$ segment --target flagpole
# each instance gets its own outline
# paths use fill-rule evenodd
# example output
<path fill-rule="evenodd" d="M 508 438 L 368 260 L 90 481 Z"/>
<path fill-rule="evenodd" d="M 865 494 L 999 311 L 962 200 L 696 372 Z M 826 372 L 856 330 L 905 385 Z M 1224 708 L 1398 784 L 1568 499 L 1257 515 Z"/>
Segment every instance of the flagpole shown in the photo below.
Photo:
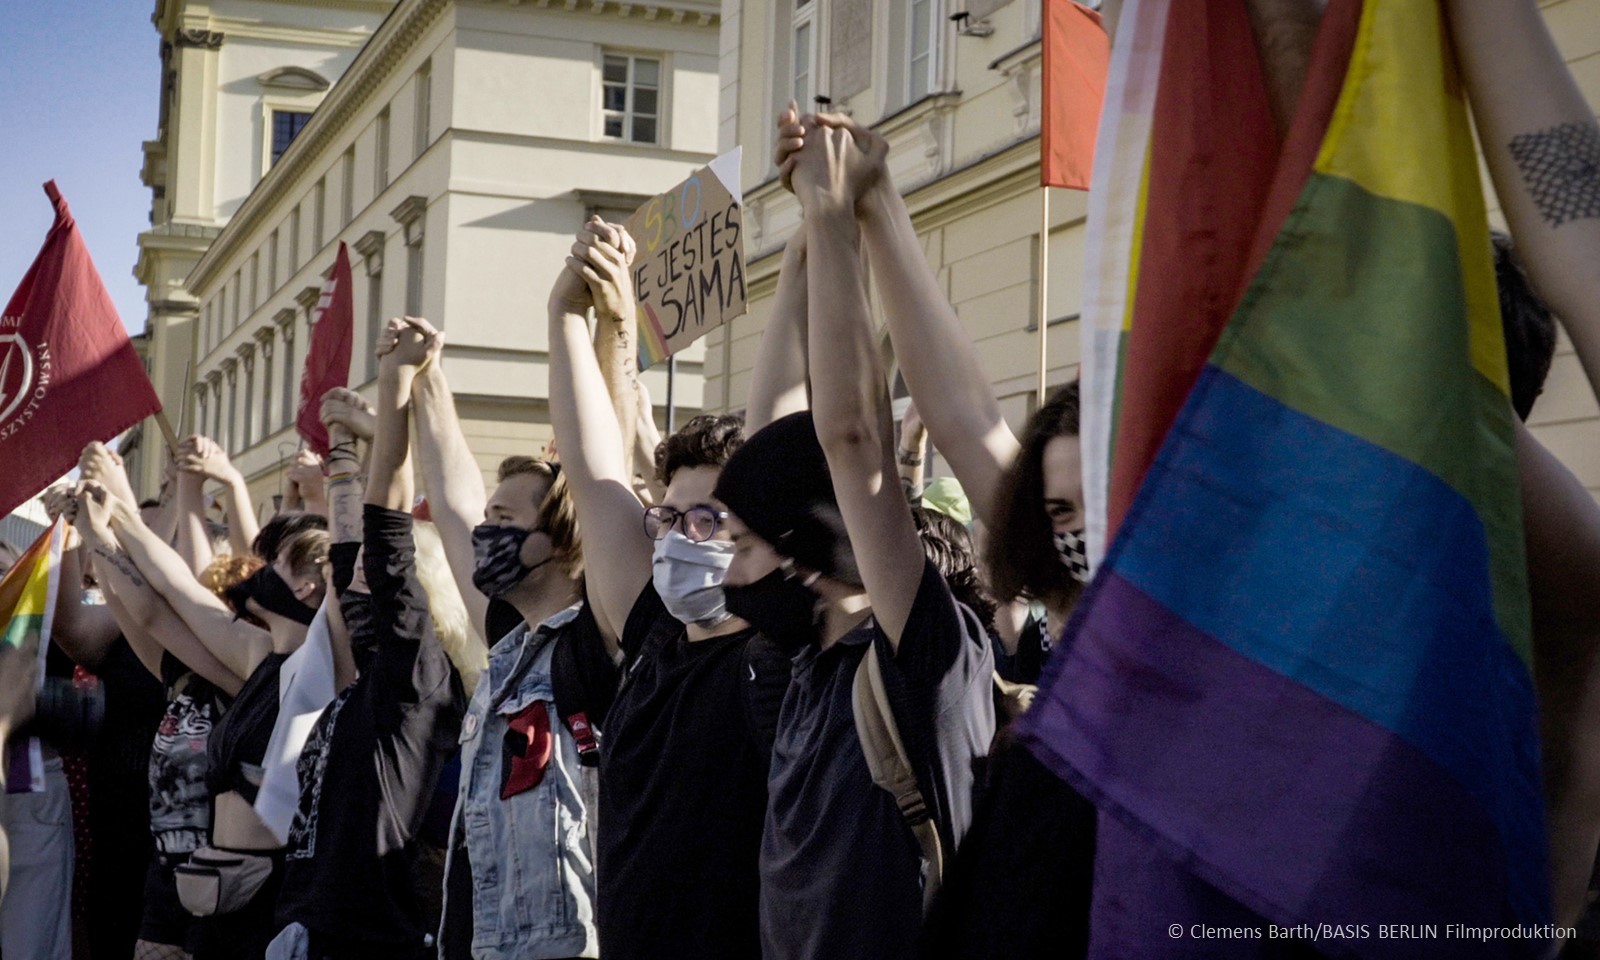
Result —
<path fill-rule="evenodd" d="M 1042 408 L 1046 400 L 1048 312 L 1048 297 L 1049 195 L 1049 188 L 1048 184 L 1041 187 L 1041 226 L 1039 248 L 1039 289 L 1037 399 L 1038 407 Z"/>

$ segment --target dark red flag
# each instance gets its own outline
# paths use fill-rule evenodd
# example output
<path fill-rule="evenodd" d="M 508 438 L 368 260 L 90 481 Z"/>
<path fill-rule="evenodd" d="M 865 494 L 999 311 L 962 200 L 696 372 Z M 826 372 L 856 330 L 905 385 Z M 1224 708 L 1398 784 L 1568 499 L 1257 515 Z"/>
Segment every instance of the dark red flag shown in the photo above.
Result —
<path fill-rule="evenodd" d="M 1041 185 L 1088 190 L 1093 161 L 1099 121 L 1109 69 L 1110 45 L 1098 13 L 1071 0 L 1045 0 L 1043 26 L 1043 67 L 1041 121 Z"/>
<path fill-rule="evenodd" d="M 8 513 L 76 466 L 83 446 L 92 441 L 106 441 L 162 408 L 95 267 L 65 200 L 52 180 L 43 186 L 55 209 L 55 219 L 36 258 L 0 317 L 0 517 Z"/>
<path fill-rule="evenodd" d="M 324 457 L 329 454 L 329 437 L 319 417 L 322 396 L 330 389 L 347 386 L 352 353 L 353 329 L 353 308 L 351 271 L 346 244 L 341 241 L 334 267 L 323 287 L 314 315 L 310 346 L 301 380 L 301 393 L 296 425 L 299 434 L 315 452 Z"/>

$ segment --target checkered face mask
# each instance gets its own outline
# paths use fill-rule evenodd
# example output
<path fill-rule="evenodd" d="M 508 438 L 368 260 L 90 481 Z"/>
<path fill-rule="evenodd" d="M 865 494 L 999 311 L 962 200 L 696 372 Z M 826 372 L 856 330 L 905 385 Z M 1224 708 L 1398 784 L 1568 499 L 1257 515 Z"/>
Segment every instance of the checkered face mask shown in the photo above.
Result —
<path fill-rule="evenodd" d="M 1081 533 L 1074 531 L 1058 531 L 1053 534 L 1055 548 L 1062 564 L 1066 566 L 1071 576 L 1080 583 L 1087 583 L 1089 578 L 1089 568 L 1086 552 L 1086 545 Z"/>

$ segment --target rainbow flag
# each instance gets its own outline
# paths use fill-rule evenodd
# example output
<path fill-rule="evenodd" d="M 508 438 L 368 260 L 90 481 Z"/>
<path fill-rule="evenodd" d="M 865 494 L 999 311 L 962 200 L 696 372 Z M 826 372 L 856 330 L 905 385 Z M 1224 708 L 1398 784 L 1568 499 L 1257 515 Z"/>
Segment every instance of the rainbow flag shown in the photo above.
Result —
<path fill-rule="evenodd" d="M 0 642 L 15 649 L 32 641 L 37 643 L 39 662 L 38 679 L 41 684 L 59 587 L 59 575 L 65 528 L 59 519 L 35 541 L 0 581 Z M 37 738 L 28 738 L 26 749 L 14 749 L 8 754 L 7 792 L 42 792 L 45 788 L 41 746 Z"/>
<path fill-rule="evenodd" d="M 1111 473 L 1133 475 L 1135 495 L 1118 520 L 1112 479 L 1111 544 L 1020 729 L 1036 754 L 1101 808 L 1091 940 L 1096 956 L 1193 956 L 1220 948 L 1190 936 L 1190 924 L 1296 928 L 1324 954 L 1371 957 L 1539 956 L 1541 940 L 1448 938 L 1447 926 L 1546 925 L 1551 914 L 1521 514 L 1504 351 L 1479 174 L 1464 99 L 1437 0 L 1332 0 L 1293 125 L 1282 148 L 1240 144 L 1241 168 L 1215 165 L 1216 176 L 1250 179 L 1257 196 L 1224 184 L 1199 188 L 1238 199 L 1207 237 L 1194 232 L 1183 263 L 1152 258 L 1152 232 L 1189 229 L 1158 217 L 1156 197 L 1175 195 L 1168 176 L 1195 168 L 1161 156 L 1163 100 L 1172 98 L 1205 116 L 1212 95 L 1162 68 L 1143 173 L 1142 262 L 1181 272 L 1206 263 L 1211 277 L 1182 299 L 1139 272 L 1121 358 Z M 1166 6 L 1166 56 L 1188 44 L 1187 65 L 1251 43 L 1240 0 Z M 1155 390 L 1148 370 L 1184 371 L 1200 355 L 1170 427 L 1138 423 L 1155 447 L 1146 468 L 1126 445 L 1130 409 Z M 1166 340 L 1138 340 L 1148 292 L 1167 303 Z M 1438 938 L 1426 944 L 1380 937 L 1379 924 L 1436 925 Z M 1203 337 L 1205 299 L 1235 284 L 1217 336 Z M 1234 217 L 1256 225 L 1242 252 L 1213 248 L 1238 233 Z M 1174 148 L 1204 153 L 1213 143 L 1193 133 Z M 1135 348 L 1152 352 L 1136 371 Z"/>

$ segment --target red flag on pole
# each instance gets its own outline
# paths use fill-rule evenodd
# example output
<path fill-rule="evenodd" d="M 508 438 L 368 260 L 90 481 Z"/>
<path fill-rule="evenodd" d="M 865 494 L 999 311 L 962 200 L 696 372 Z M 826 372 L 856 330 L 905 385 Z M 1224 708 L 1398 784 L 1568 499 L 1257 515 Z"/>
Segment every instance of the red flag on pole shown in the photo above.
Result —
<path fill-rule="evenodd" d="M 301 380 L 301 393 L 296 425 L 299 434 L 315 452 L 324 457 L 329 454 L 329 437 L 319 417 L 322 396 L 330 389 L 347 386 L 352 352 L 353 328 L 353 310 L 351 270 L 346 244 L 341 241 L 334 267 L 323 287 L 313 318 L 310 346 Z"/>
<path fill-rule="evenodd" d="M 0 317 L 0 465 L 0 516 L 5 515 L 73 468 L 87 442 L 108 440 L 162 408 L 77 228 L 76 222 L 53 180 L 43 186 L 55 209 L 55 218 L 39 253 Z"/>
<path fill-rule="evenodd" d="M 1072 0 L 1044 0 L 1041 127 L 1041 185 L 1088 190 L 1093 163 L 1098 125 L 1109 70 L 1110 44 L 1098 13 Z"/>

